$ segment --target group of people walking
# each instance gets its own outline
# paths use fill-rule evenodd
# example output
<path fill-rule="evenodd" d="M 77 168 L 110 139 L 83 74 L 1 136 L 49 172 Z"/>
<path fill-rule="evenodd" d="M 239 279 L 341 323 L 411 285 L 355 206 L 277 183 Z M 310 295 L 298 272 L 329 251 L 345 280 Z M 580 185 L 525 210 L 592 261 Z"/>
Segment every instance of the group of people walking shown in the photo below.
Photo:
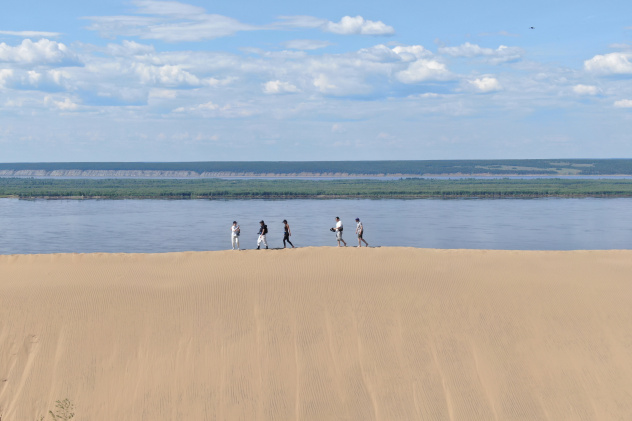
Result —
<path fill-rule="evenodd" d="M 265 249 L 269 249 L 266 237 L 268 233 L 268 228 L 264 221 L 261 220 L 258 234 L 257 245 L 257 250 L 260 250 L 262 243 Z M 240 239 L 240 227 L 236 221 L 233 221 L 231 228 L 231 241 L 233 250 L 240 250 L 239 237 Z M 336 233 L 336 238 L 339 248 L 342 242 L 346 248 L 347 244 L 342 237 L 342 235 L 344 228 L 342 222 L 339 217 L 335 217 L 336 223 L 330 230 Z M 358 247 L 362 247 L 362 241 L 368 248 L 368 244 L 363 237 L 364 229 L 362 223 L 359 218 L 356 218 L 356 229 L 355 233 L 358 239 Z M 291 241 L 290 242 L 291 230 L 288 221 L 284 219 L 283 222 L 284 227 L 283 248 L 286 248 L 286 244 L 288 244 L 293 248 L 295 247 Z"/>

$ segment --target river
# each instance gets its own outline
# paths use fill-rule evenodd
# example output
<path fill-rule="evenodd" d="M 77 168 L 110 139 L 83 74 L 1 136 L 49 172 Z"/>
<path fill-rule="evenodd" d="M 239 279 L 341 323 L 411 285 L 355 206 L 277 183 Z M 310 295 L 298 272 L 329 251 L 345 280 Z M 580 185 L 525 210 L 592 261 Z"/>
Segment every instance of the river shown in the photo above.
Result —
<path fill-rule="evenodd" d="M 380 200 L 360 199 L 318 200 L 314 199 L 278 200 L 34 200 L 0 199 L 0 254 L 119 252 L 139 252 L 148 253 L 182 251 L 220 250 L 230 248 L 230 227 L 234 219 L 241 225 L 241 246 L 248 249 L 255 248 L 260 220 L 265 220 L 269 228 L 268 242 L 271 248 L 282 247 L 283 219 L 288 219 L 292 232 L 292 242 L 297 246 L 336 246 L 335 235 L 328 230 L 335 224 L 335 217 L 340 216 L 345 228 L 343 237 L 349 245 L 358 245 L 354 233 L 356 216 L 361 219 L 365 228 L 365 238 L 371 246 L 402 246 L 453 249 L 573 250 L 578 249 L 632 249 L 632 199 L 569 198 L 543 198 L 539 199 L 453 199 Z"/>

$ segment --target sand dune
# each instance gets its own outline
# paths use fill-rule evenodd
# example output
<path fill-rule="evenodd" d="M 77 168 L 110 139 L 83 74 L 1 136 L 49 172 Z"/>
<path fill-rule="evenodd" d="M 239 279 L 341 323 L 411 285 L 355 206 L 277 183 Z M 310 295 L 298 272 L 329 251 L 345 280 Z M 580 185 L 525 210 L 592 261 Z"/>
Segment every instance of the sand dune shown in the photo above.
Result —
<path fill-rule="evenodd" d="M 69 398 L 75 405 L 75 420 L 607 420 L 632 420 L 632 251 L 517 252 L 503 251 L 426 250 L 402 248 L 360 249 L 304 248 L 292 250 L 188 253 L 0 256 L 0 416 L 2 421 L 36 420 L 54 406 L 57 399 Z"/>

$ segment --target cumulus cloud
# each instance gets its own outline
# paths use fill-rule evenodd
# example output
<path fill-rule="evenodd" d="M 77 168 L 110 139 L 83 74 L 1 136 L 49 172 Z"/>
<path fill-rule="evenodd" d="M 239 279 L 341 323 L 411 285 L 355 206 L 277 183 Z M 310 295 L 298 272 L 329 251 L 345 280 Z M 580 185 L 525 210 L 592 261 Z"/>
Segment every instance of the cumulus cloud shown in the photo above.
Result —
<path fill-rule="evenodd" d="M 153 85 L 161 85 L 174 87 L 179 86 L 198 86 L 202 84 L 199 78 L 183 69 L 177 65 L 172 65 L 154 66 L 141 63 L 137 63 L 134 67 L 136 74 L 139 76 L 142 83 Z"/>
<path fill-rule="evenodd" d="M 266 82 L 263 86 L 263 92 L 267 94 L 277 94 L 292 93 L 296 93 L 300 90 L 294 85 L 288 82 L 278 81 L 280 80 L 275 80 Z"/>
<path fill-rule="evenodd" d="M 444 63 L 430 59 L 420 59 L 410 64 L 406 70 L 401 71 L 396 74 L 397 79 L 403 83 L 409 84 L 430 81 L 444 81 L 452 78 L 451 74 Z"/>
<path fill-rule="evenodd" d="M 603 55 L 597 55 L 590 59 L 584 62 L 584 66 L 585 70 L 594 73 L 604 75 L 619 75 L 632 74 L 632 64 L 630 60 L 632 57 L 632 53 L 615 52 Z"/>
<path fill-rule="evenodd" d="M 177 96 L 177 91 L 168 89 L 159 89 L 155 88 L 150 90 L 149 94 L 149 98 L 166 99 L 175 99 Z"/>
<path fill-rule="evenodd" d="M 51 79 L 54 83 L 58 85 L 62 85 L 65 81 L 69 80 L 71 77 L 70 73 L 64 70 L 54 69 L 52 69 L 47 71 L 47 75 L 49 79 Z"/>
<path fill-rule="evenodd" d="M 352 34 L 371 35 L 393 35 L 395 32 L 394 28 L 379 21 L 366 20 L 361 16 L 357 16 L 353 17 L 349 16 L 344 16 L 338 23 L 328 22 L 323 26 L 323 31 L 346 35 Z"/>
<path fill-rule="evenodd" d="M 9 79 L 13 77 L 14 71 L 11 69 L 0 69 L 0 88 L 1 88 L 5 87 Z"/>
<path fill-rule="evenodd" d="M 419 45 L 414 45 L 410 46 L 396 46 L 391 50 L 398 55 L 402 60 L 407 62 L 426 57 L 433 55 L 430 51 L 426 50 L 423 46 Z"/>
<path fill-rule="evenodd" d="M 45 104 L 53 107 L 62 111 L 73 111 L 77 110 L 80 106 L 67 97 L 62 100 L 56 100 L 48 95 L 45 99 Z"/>
<path fill-rule="evenodd" d="M 331 82 L 328 76 L 324 74 L 319 74 L 313 81 L 313 85 L 319 90 L 324 93 L 332 93 L 337 90 L 337 86 Z"/>
<path fill-rule="evenodd" d="M 40 81 L 42 78 L 42 74 L 36 71 L 31 70 L 27 72 L 27 78 L 29 83 L 33 85 L 37 85 Z"/>
<path fill-rule="evenodd" d="M 599 91 L 597 87 L 596 86 L 579 84 L 574 86 L 573 87 L 573 92 L 579 95 L 597 95 Z"/>
<path fill-rule="evenodd" d="M 7 62 L 21 64 L 48 64 L 77 65 L 79 62 L 77 55 L 66 47 L 64 44 L 46 39 L 41 39 L 35 42 L 29 39 L 24 39 L 20 45 L 14 47 L 10 46 L 5 43 L 0 43 L 0 62 Z"/>
<path fill-rule="evenodd" d="M 366 20 L 361 16 L 345 16 L 338 22 L 334 22 L 310 16 L 281 16 L 282 23 L 279 25 L 301 28 L 317 28 L 323 31 L 343 35 L 351 35 L 355 34 L 364 35 L 393 35 L 395 32 L 394 28 L 379 21 Z"/>
<path fill-rule="evenodd" d="M 456 57 L 464 57 L 468 58 L 481 57 L 494 64 L 517 60 L 521 58 L 523 54 L 523 50 L 518 47 L 510 47 L 502 45 L 496 49 L 480 47 L 480 46 L 466 42 L 467 43 L 454 47 L 438 47 L 438 53 L 441 54 Z"/>
<path fill-rule="evenodd" d="M 632 100 L 628 99 L 622 99 L 624 100 L 619 100 L 614 102 L 614 107 L 621 108 L 632 108 Z"/>
<path fill-rule="evenodd" d="M 467 82 L 470 88 L 476 92 L 483 93 L 487 93 L 497 91 L 502 89 L 502 87 L 497 79 L 493 77 L 483 77 L 472 80 L 468 81 Z"/>

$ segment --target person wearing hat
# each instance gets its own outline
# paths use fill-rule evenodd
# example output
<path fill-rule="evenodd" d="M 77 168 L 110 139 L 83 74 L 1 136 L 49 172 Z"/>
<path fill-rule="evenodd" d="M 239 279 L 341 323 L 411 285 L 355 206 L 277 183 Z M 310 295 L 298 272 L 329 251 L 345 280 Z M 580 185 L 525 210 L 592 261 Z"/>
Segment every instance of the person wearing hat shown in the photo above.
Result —
<path fill-rule="evenodd" d="M 231 236 L 232 248 L 234 251 L 236 246 L 238 251 L 239 249 L 239 242 L 240 228 L 238 224 L 237 226 L 237 221 L 233 221 L 233 225 L 231 227 Z"/>
<path fill-rule="evenodd" d="M 257 250 L 261 249 L 260 248 L 260 244 L 263 242 L 265 246 L 266 250 L 268 247 L 266 239 L 266 234 L 268 233 L 268 229 L 266 224 L 265 224 L 263 220 L 260 221 L 260 226 L 259 235 L 257 243 Z"/>
<path fill-rule="evenodd" d="M 357 234 L 358 240 L 358 247 L 361 247 L 361 242 L 365 242 L 366 247 L 368 247 L 368 243 L 363 239 L 363 227 L 362 223 L 359 218 L 354 219 L 356 220 L 357 226 L 355 233 Z"/>
<path fill-rule="evenodd" d="M 294 246 L 290 240 L 289 238 L 291 235 L 291 231 L 288 223 L 287 220 L 283 219 L 284 228 L 283 247 L 286 248 L 286 240 L 294 249 Z"/>
<path fill-rule="evenodd" d="M 334 229 L 336 233 L 336 238 L 338 243 L 338 247 L 341 247 L 340 242 L 344 243 L 345 248 L 348 244 L 342 239 L 343 225 L 339 217 L 336 217 L 336 225 Z"/>

